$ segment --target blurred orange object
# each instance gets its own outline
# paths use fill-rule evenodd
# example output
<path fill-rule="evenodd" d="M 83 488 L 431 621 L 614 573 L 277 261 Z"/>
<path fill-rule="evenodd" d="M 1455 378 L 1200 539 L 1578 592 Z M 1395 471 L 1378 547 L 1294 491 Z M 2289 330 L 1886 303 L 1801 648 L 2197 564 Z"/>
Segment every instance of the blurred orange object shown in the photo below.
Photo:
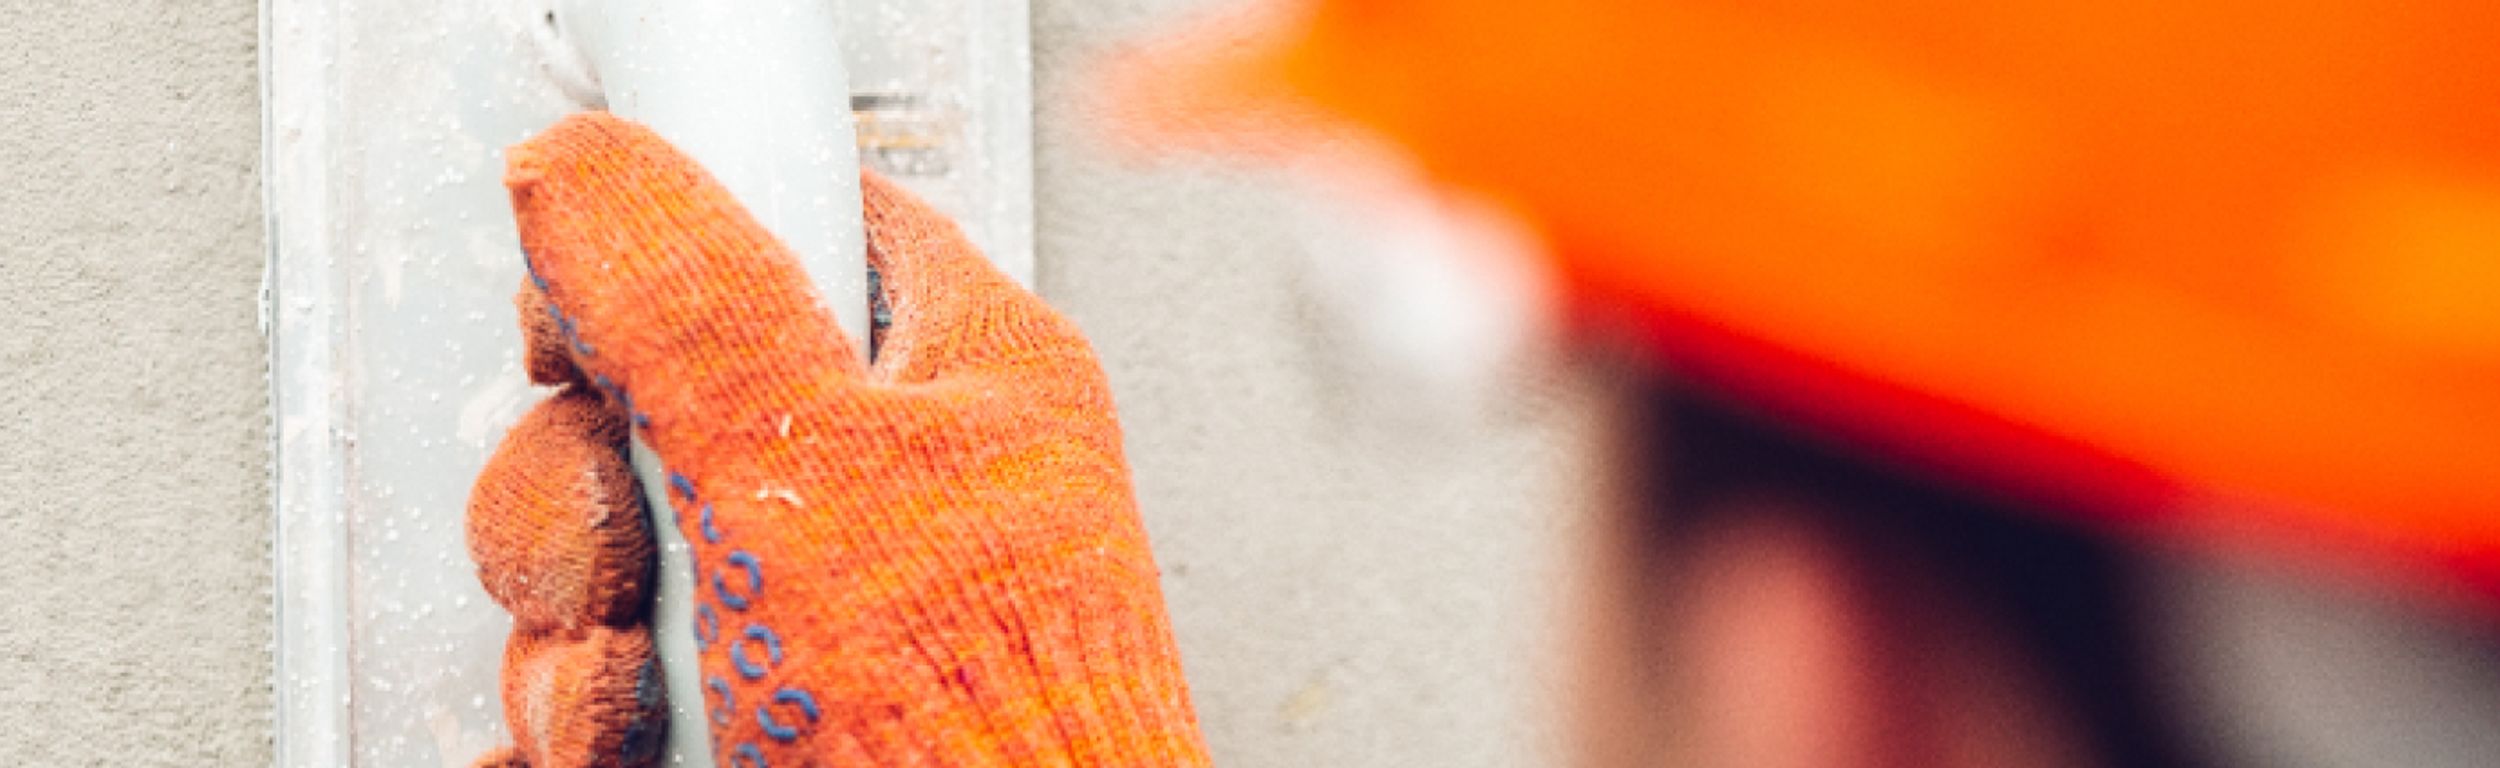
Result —
<path fill-rule="evenodd" d="M 1282 93 L 1367 126 L 1408 149 L 1438 180 L 1496 198 L 1541 229 L 1579 312 L 1634 320 L 1680 370 L 1768 408 L 1927 466 L 2148 530 L 2429 565 L 2500 596 L 2500 5 L 2486 0 L 2216 0 L 2194 3 L 2117 0 L 1847 2 L 1840 0 L 1328 0 L 1279 18 L 1274 34 L 1158 62 L 1145 87 L 1208 104 L 1265 102 Z"/>

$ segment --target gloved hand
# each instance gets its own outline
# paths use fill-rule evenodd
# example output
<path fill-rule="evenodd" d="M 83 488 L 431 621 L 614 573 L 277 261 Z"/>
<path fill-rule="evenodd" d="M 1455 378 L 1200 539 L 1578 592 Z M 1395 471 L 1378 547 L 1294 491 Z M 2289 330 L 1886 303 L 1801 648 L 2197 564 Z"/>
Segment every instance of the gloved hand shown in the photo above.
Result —
<path fill-rule="evenodd" d="M 1207 763 L 1132 492 L 1104 376 L 1077 328 L 987 265 L 950 221 L 878 176 L 863 178 L 869 257 L 894 318 L 874 364 L 863 366 L 793 258 L 695 164 L 639 125 L 601 113 L 574 116 L 510 151 L 507 178 L 532 276 L 522 295 L 534 379 L 575 382 L 516 426 L 481 478 L 471 508 L 472 548 L 489 591 L 516 616 L 503 696 L 517 746 L 492 758 L 539 767 L 648 762 L 658 684 L 641 615 L 649 538 L 627 530 L 643 517 L 617 449 L 630 422 L 662 459 L 697 573 L 696 635 L 715 759 L 722 766 L 897 765 L 1201 765 Z"/>

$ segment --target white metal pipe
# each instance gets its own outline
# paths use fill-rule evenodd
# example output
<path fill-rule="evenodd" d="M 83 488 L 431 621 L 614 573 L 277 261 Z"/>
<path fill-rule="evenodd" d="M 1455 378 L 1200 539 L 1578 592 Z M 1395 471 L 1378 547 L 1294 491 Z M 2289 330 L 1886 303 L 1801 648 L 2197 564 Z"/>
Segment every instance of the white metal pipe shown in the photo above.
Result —
<path fill-rule="evenodd" d="M 759 221 L 797 254 L 849 334 L 861 339 L 868 313 L 856 143 L 848 79 L 838 37 L 839 11 L 835 0 L 778 0 L 762 3 L 726 3 L 697 0 L 555 0 L 546 18 L 557 38 L 575 48 L 611 112 L 644 123 L 706 167 Z"/>

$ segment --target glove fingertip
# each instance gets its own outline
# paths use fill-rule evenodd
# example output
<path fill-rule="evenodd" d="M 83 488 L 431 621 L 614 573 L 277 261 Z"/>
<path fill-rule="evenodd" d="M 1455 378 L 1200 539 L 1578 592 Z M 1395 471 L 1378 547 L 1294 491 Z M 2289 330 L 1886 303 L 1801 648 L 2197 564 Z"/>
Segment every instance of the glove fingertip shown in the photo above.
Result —
<path fill-rule="evenodd" d="M 501 691 L 517 749 L 533 765 L 553 767 L 607 765 L 633 767 L 657 764 L 666 727 L 666 696 L 647 626 L 618 628 L 599 626 L 577 634 L 514 633 L 508 640 Z"/>
<path fill-rule="evenodd" d="M 524 340 L 525 369 L 532 383 L 550 386 L 588 382 L 571 356 L 565 321 L 542 291 L 532 284 L 525 283 L 516 294 L 514 300 Z"/>
<path fill-rule="evenodd" d="M 641 498 L 620 450 L 626 431 L 615 410 L 586 389 L 570 388 L 526 413 L 486 463 L 471 494 L 467 531 L 470 552 L 485 592 L 513 614 L 517 627 L 544 629 L 628 620 L 640 614 L 648 585 L 648 564 L 655 546 L 640 516 Z"/>

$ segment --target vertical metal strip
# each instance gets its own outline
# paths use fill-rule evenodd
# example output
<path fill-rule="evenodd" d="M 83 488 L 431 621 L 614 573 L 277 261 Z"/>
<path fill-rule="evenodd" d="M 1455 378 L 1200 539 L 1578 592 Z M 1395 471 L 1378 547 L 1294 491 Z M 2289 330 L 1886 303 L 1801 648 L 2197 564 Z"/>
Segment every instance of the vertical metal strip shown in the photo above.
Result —
<path fill-rule="evenodd" d="M 335 353 L 340 343 L 340 286 L 332 264 L 331 203 L 328 179 L 328 63 L 334 61 L 336 9 L 320 0 L 265 0 L 262 7 L 263 185 L 268 266 L 263 310 L 270 346 L 275 586 L 273 592 L 276 754 L 278 766 L 312 768 L 347 765 L 352 748 L 349 713 L 345 499 L 346 437 Z"/>
<path fill-rule="evenodd" d="M 999 269 L 1030 289 L 1036 285 L 1033 174 L 1034 150 L 1029 0 L 998 0 L 967 3 L 967 56 L 971 64 L 968 87 L 974 89 L 975 115 L 987 179 L 981 197 L 988 241 L 979 244 Z"/>

